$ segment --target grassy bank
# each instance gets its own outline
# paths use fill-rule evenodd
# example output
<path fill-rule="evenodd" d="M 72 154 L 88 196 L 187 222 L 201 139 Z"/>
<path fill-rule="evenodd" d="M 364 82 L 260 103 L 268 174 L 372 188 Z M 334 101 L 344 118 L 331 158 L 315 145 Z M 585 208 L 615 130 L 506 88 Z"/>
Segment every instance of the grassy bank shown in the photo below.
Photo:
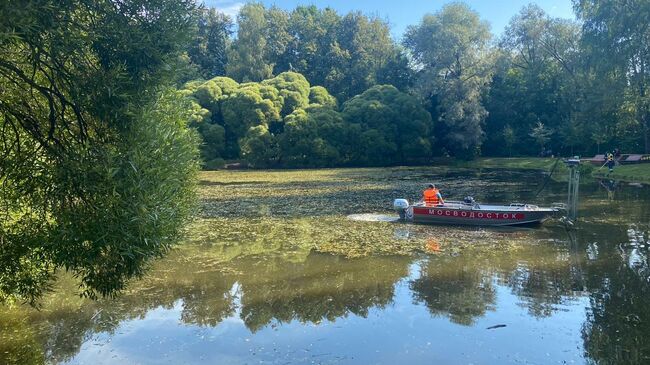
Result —
<path fill-rule="evenodd" d="M 645 183 L 650 184 L 650 164 L 640 164 L 636 165 L 627 165 L 617 166 L 611 174 L 608 174 L 608 168 L 596 169 L 592 175 L 597 178 L 605 178 L 623 181 Z"/>
<path fill-rule="evenodd" d="M 556 159 L 552 158 L 519 157 L 515 158 L 481 158 L 471 161 L 458 161 L 454 163 L 454 166 L 466 168 L 485 169 L 498 169 L 521 170 L 539 170 L 549 172 L 553 171 L 552 179 L 558 181 L 566 181 L 568 171 L 565 165 Z M 589 176 L 592 170 L 591 166 L 583 165 L 582 170 L 583 176 Z"/>
<path fill-rule="evenodd" d="M 555 164 L 556 159 L 546 158 L 480 158 L 473 161 L 462 161 L 454 162 L 453 166 L 468 168 L 476 168 L 478 169 L 485 168 L 519 169 L 528 170 L 542 170 L 550 172 Z M 650 184 L 650 164 L 627 165 L 617 166 L 611 174 L 608 174 L 608 168 L 600 168 L 587 163 L 582 165 L 581 169 L 583 178 L 589 176 L 596 178 L 605 178 L 630 182 L 637 182 Z M 567 169 L 561 162 L 555 170 L 553 174 L 553 179 L 562 181 L 565 180 L 567 175 Z"/>
<path fill-rule="evenodd" d="M 455 164 L 460 167 L 473 168 L 492 168 L 515 169 L 550 170 L 554 165 L 557 159 L 547 158 L 541 158 L 524 157 L 520 158 L 481 158 L 471 161 L 459 161 Z"/>

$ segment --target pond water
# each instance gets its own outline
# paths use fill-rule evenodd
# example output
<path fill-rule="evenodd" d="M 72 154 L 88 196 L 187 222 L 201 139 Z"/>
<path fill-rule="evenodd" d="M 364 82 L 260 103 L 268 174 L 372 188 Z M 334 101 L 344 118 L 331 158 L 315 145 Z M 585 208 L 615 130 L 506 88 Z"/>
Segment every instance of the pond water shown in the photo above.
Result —
<path fill-rule="evenodd" d="M 24 306 L 0 307 L 0 364 L 431 364 L 650 364 L 650 267 L 647 260 L 650 243 L 650 188 L 590 180 L 581 186 L 581 220 L 576 231 L 570 233 L 558 222 L 547 222 L 541 227 L 496 229 L 416 225 L 392 222 L 390 208 L 393 198 L 416 198 L 426 182 L 436 182 L 446 197 L 459 199 L 472 194 L 479 202 L 531 202 L 546 177 L 539 171 L 452 170 L 426 168 L 203 173 L 201 180 L 202 207 L 200 217 L 190 230 L 187 241 L 154 265 L 147 276 L 134 282 L 117 298 L 94 301 L 78 298 L 76 280 L 63 274 L 51 294 L 44 297 L 40 311 Z M 565 199 L 566 183 L 550 182 L 534 202 L 546 206 Z"/>

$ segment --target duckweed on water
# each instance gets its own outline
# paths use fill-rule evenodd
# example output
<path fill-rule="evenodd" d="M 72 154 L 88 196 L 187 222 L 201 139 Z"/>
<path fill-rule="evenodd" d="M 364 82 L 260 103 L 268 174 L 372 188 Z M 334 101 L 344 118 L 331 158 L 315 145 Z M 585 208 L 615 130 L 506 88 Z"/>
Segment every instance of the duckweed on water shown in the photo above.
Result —
<path fill-rule="evenodd" d="M 201 175 L 202 208 L 200 217 L 191 228 L 187 243 L 206 245 L 223 250 L 225 258 L 232 258 L 250 251 L 280 252 L 284 255 L 312 250 L 351 257 L 360 257 L 372 254 L 403 255 L 419 252 L 456 254 L 470 246 L 498 248 L 502 250 L 511 249 L 520 236 L 524 240 L 530 238 L 518 234 L 515 230 L 485 230 L 473 228 L 413 225 L 382 219 L 369 220 L 351 219 L 348 215 L 380 214 L 384 217 L 397 217 L 391 210 L 392 199 L 405 197 L 416 201 L 427 182 L 436 181 L 447 195 L 453 195 L 458 198 L 467 195 L 504 193 L 513 190 L 512 183 L 484 182 L 479 174 L 469 171 L 465 179 L 458 179 L 457 174 L 449 178 L 447 170 L 437 170 L 438 174 L 427 168 L 393 168 L 389 169 L 346 169 L 271 171 L 205 172 Z"/>

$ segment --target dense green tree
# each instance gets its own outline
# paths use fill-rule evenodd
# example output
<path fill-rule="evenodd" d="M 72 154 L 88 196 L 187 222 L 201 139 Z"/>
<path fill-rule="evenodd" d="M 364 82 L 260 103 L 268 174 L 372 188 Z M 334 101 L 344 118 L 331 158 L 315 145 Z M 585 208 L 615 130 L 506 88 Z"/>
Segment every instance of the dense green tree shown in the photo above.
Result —
<path fill-rule="evenodd" d="M 192 116 L 190 120 L 190 126 L 196 129 L 199 133 L 202 139 L 201 148 L 201 154 L 204 168 L 210 169 L 219 168 L 223 166 L 223 160 L 226 156 L 226 134 L 221 107 L 221 103 L 238 89 L 239 85 L 234 80 L 224 77 L 216 77 L 207 81 L 192 82 L 186 84 L 181 92 L 186 95 L 191 97 Z"/>
<path fill-rule="evenodd" d="M 282 115 L 286 115 L 290 114 L 296 109 L 305 107 L 309 104 L 310 88 L 310 84 L 304 76 L 298 73 L 292 72 L 284 72 L 272 79 L 264 80 L 261 84 L 272 86 L 278 91 L 283 100 L 282 110 L 281 111 Z"/>
<path fill-rule="evenodd" d="M 314 86 L 310 88 L 309 97 L 309 103 L 314 104 L 336 108 L 338 105 L 337 99 L 334 96 L 330 95 L 328 91 L 324 87 L 320 86 Z"/>
<path fill-rule="evenodd" d="M 227 62 L 227 48 L 230 43 L 230 37 L 233 33 L 232 29 L 234 25 L 232 20 L 229 16 L 219 12 L 212 8 L 207 9 L 200 9 L 197 27 L 197 32 L 195 37 L 190 44 L 188 51 L 189 58 L 192 63 L 198 66 L 200 75 L 205 78 L 208 78 L 220 75 L 225 75 Z"/>
<path fill-rule="evenodd" d="M 250 84 L 242 84 L 230 97 L 225 99 L 222 104 L 222 114 L 226 135 L 226 156 L 230 158 L 235 158 L 239 156 L 239 139 L 243 137 L 251 127 L 262 126 L 268 127 L 271 122 L 280 120 L 280 113 L 282 106 L 281 100 L 278 91 L 271 86 L 265 86 L 258 84 L 248 83 Z"/>
<path fill-rule="evenodd" d="M 244 158 L 253 166 L 260 168 L 273 166 L 288 167 L 317 167 L 332 166 L 409 164 L 427 161 L 431 154 L 433 137 L 431 117 L 416 98 L 402 92 L 391 86 L 375 86 L 344 104 L 343 112 L 338 112 L 336 99 L 322 86 L 311 87 L 305 77 L 295 72 L 286 72 L 258 83 L 238 84 L 231 79 L 219 77 L 203 82 L 186 84 L 183 93 L 193 101 L 190 105 L 192 125 L 199 131 L 203 138 L 202 153 L 206 168 L 218 167 L 225 158 Z"/>
<path fill-rule="evenodd" d="M 262 125 L 266 127 L 271 135 L 281 134 L 284 127 L 283 118 L 293 112 L 307 107 L 311 99 L 317 104 L 335 106 L 337 101 L 323 88 L 316 89 L 313 96 L 309 82 L 300 74 L 292 72 L 285 72 L 271 79 L 264 80 L 259 83 L 247 83 L 239 84 L 230 78 L 219 77 L 203 82 L 186 84 L 183 92 L 195 100 L 194 115 L 200 121 L 193 124 L 203 137 L 202 156 L 206 166 L 215 167 L 223 163 L 223 158 L 236 158 L 240 157 L 242 139 L 251 127 Z"/>
<path fill-rule="evenodd" d="M 191 35 L 195 6 L 192 1 L 128 0 L 117 6 L 111 1 L 88 2 L 75 0 L 58 1 L 40 0 L 18 5 L 13 2 L 0 3 L 0 136 L 0 216 L 0 302 L 16 298 L 34 303 L 48 286 L 57 268 L 65 269 L 79 276 L 85 295 L 109 295 L 122 288 L 130 277 L 141 275 L 150 260 L 165 253 L 174 242 L 189 214 L 193 195 L 196 144 L 191 131 L 186 128 L 192 108 L 174 93 L 160 93 L 161 85 L 175 81 L 173 73 Z"/>
<path fill-rule="evenodd" d="M 271 133 L 266 125 L 262 124 L 250 128 L 241 140 L 241 156 L 249 162 L 253 167 L 260 168 L 265 168 L 272 167 L 277 163 L 279 151 L 278 152 L 277 138 Z"/>
<path fill-rule="evenodd" d="M 405 51 L 396 47 L 388 59 L 378 71 L 376 80 L 377 84 L 389 84 L 394 86 L 401 91 L 408 91 L 413 85 L 415 77 L 415 73 L 410 64 L 410 60 Z"/>
<path fill-rule="evenodd" d="M 407 66 L 398 62 L 399 56 L 399 51 L 390 36 L 390 31 L 386 22 L 378 18 L 370 18 L 358 12 L 346 14 L 341 20 L 338 35 L 337 42 L 342 53 L 337 68 L 342 71 L 336 83 L 330 81 L 323 84 L 337 96 L 346 99 L 363 92 L 378 83 L 379 74 L 383 71 L 389 60 L 394 61 L 393 66 Z M 393 82 L 392 78 L 389 72 L 382 73 L 386 81 Z"/>
<path fill-rule="evenodd" d="M 514 131 L 514 149 L 525 154 L 537 154 L 534 141 L 529 134 L 538 122 L 560 132 L 548 143 L 551 149 L 557 151 L 574 147 L 579 140 L 589 141 L 589 138 L 583 138 L 589 122 L 581 116 L 581 107 L 584 101 L 589 99 L 583 94 L 585 81 L 580 58 L 579 44 L 580 38 L 580 28 L 575 22 L 550 18 L 542 9 L 535 5 L 527 5 L 510 22 L 499 42 L 499 53 L 496 70 L 492 81 L 487 106 L 490 114 L 486 124 L 487 143 L 486 152 L 491 154 L 506 155 L 506 151 L 500 148 L 503 141 L 502 129 L 508 124 Z"/>
<path fill-rule="evenodd" d="M 226 69 L 226 74 L 239 82 L 260 81 L 271 77 L 273 73 L 273 66 L 266 57 L 265 51 L 268 43 L 267 34 L 267 25 L 264 5 L 257 3 L 247 3 L 240 11 L 237 18 L 238 27 L 237 38 L 232 44 L 228 52 L 228 63 Z"/>
<path fill-rule="evenodd" d="M 622 133 L 621 137 L 632 134 L 638 136 L 628 140 L 628 146 L 632 147 L 634 142 L 650 154 L 650 40 L 650 2 L 642 0 L 615 0 L 606 2 L 591 0 L 574 0 L 574 6 L 578 16 L 583 22 L 583 44 L 590 59 L 590 64 L 606 87 L 597 89 L 601 92 L 598 99 L 613 97 L 617 94 L 623 97 L 617 100 L 618 128 Z M 599 108 L 592 104 L 592 110 Z"/>
<path fill-rule="evenodd" d="M 291 167 L 328 167 L 337 166 L 343 163 L 341 152 L 345 154 L 347 142 L 347 128 L 340 113 L 330 107 L 317 105 L 313 105 L 305 109 L 299 109 L 285 118 L 285 127 L 280 139 L 281 161 L 284 166 Z"/>
<path fill-rule="evenodd" d="M 514 144 L 516 140 L 515 133 L 513 129 L 510 125 L 506 125 L 502 130 L 502 134 L 503 140 L 508 151 L 508 157 L 512 157 L 512 147 Z"/>
<path fill-rule="evenodd" d="M 358 124 L 363 131 L 357 154 L 360 164 L 384 165 L 398 163 L 410 163 L 426 161 L 431 154 L 431 143 L 433 139 L 433 125 L 430 114 L 424 109 L 419 100 L 388 85 L 374 86 L 360 95 L 356 96 L 345 103 L 343 107 L 343 114 L 346 121 L 351 124 Z"/>
<path fill-rule="evenodd" d="M 390 83 L 403 90 L 409 85 L 411 75 L 406 56 L 391 38 L 388 24 L 382 20 L 357 13 L 352 13 L 342 16 L 331 8 L 319 9 L 314 6 L 299 6 L 289 14 L 275 7 L 267 9 L 260 4 L 247 4 L 239 15 L 239 31 L 230 53 L 232 57 L 229 68 L 229 76 L 241 81 L 260 81 L 286 71 L 293 71 L 303 74 L 312 84 L 321 85 L 343 100 L 360 93 L 379 83 Z"/>
<path fill-rule="evenodd" d="M 204 167 L 207 169 L 213 169 L 222 167 L 223 163 L 223 157 L 225 153 L 225 128 L 219 124 L 209 123 L 204 123 L 199 125 L 197 129 L 202 139 L 201 149 L 201 153 L 204 163 Z"/>
<path fill-rule="evenodd" d="M 478 14 L 462 3 L 453 3 L 444 6 L 442 10 L 434 14 L 426 14 L 418 26 L 410 26 L 407 30 L 404 43 L 411 52 L 415 61 L 418 65 L 418 89 L 435 102 L 434 108 L 439 122 L 436 128 L 440 135 L 441 142 L 446 149 L 457 155 L 473 155 L 483 140 L 483 130 L 482 126 L 487 114 L 482 102 L 482 94 L 490 76 L 491 68 L 490 56 L 488 52 L 488 43 L 491 37 L 488 24 L 480 19 Z"/>
<path fill-rule="evenodd" d="M 285 52 L 278 57 L 277 71 L 295 71 L 304 75 L 313 84 L 326 86 L 329 90 L 330 86 L 327 82 L 342 72 L 334 63 L 341 58 L 341 52 L 335 52 L 338 48 L 337 35 L 340 23 L 340 16 L 335 10 L 328 8 L 320 10 L 315 6 L 299 6 L 290 13 L 288 28 L 289 39 Z"/>
<path fill-rule="evenodd" d="M 273 6 L 265 10 L 265 21 L 266 19 L 265 36 L 267 41 L 265 49 L 261 50 L 264 54 L 265 58 L 275 67 L 281 56 L 285 53 L 291 38 L 288 30 L 290 21 L 288 13 L 276 6 Z M 274 69 L 275 75 L 281 71 Z"/>

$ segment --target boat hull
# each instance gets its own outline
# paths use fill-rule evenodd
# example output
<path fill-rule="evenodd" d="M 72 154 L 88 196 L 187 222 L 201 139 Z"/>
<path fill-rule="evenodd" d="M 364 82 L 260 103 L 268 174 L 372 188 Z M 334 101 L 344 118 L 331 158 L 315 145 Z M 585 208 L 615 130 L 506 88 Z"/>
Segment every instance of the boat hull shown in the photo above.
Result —
<path fill-rule="evenodd" d="M 550 208 L 539 208 L 535 210 L 523 210 L 483 209 L 477 210 L 470 208 L 466 209 L 460 208 L 439 206 L 439 207 L 410 206 L 406 212 L 406 219 L 410 220 L 416 223 L 433 224 L 462 225 L 487 226 L 505 226 L 528 225 L 540 224 L 545 220 L 553 215 L 557 210 Z"/>

